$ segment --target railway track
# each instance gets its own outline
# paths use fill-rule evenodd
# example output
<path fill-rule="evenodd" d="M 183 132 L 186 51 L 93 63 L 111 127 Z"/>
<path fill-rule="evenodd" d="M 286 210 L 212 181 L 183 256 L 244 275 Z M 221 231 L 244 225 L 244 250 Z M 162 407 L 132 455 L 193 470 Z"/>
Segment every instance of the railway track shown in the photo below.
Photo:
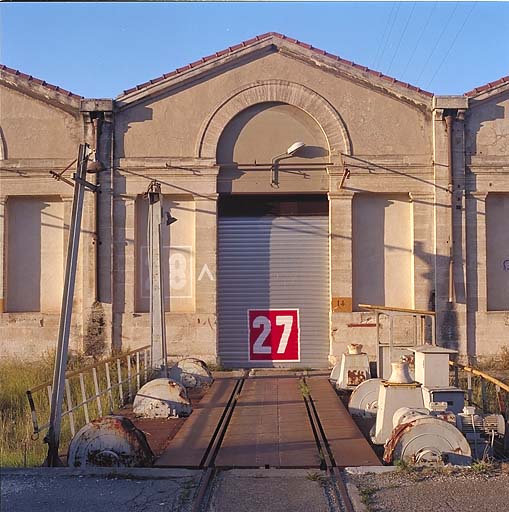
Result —
<path fill-rule="evenodd" d="M 326 435 L 305 376 L 299 378 L 299 384 L 302 395 L 302 399 L 305 405 L 320 461 L 320 469 L 325 472 L 327 476 L 321 480 L 324 490 L 325 498 L 330 512 L 354 512 L 354 510 Z M 248 375 L 247 370 L 242 377 L 238 379 L 220 417 L 200 464 L 200 468 L 203 472 L 200 483 L 195 495 L 192 507 L 192 512 L 207 512 L 214 491 L 215 483 L 219 474 L 225 468 L 218 468 L 215 464 L 218 455 L 236 406 Z"/>

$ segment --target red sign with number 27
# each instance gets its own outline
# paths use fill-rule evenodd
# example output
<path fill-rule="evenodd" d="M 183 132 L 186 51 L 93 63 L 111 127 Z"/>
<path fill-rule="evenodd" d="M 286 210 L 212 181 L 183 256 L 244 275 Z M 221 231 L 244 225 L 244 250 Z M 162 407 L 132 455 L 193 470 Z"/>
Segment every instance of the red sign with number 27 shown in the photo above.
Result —
<path fill-rule="evenodd" d="M 280 361 L 284 362 L 295 361 L 300 361 L 300 343 L 299 320 L 299 309 L 278 310 L 271 309 L 269 310 L 248 310 L 249 354 L 249 361 Z"/>

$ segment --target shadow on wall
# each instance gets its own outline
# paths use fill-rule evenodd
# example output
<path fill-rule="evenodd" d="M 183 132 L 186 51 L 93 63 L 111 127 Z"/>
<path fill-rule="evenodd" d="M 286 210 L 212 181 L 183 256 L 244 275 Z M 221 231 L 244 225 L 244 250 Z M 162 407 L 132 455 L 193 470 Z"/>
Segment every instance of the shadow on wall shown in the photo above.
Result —
<path fill-rule="evenodd" d="M 115 127 L 116 134 L 115 135 L 115 153 L 114 158 L 117 159 L 126 157 L 125 152 L 125 144 L 124 137 L 131 127 L 130 125 L 134 123 L 141 123 L 153 120 L 153 109 L 144 104 L 140 104 L 128 110 L 128 113 L 122 113 L 116 118 Z M 167 137 L 171 137 L 171 133 L 168 133 Z M 160 137 L 160 133 L 156 136 Z"/>
<path fill-rule="evenodd" d="M 509 137 L 509 131 L 505 128 L 501 126 L 500 120 L 504 120 L 506 107 L 499 103 L 509 102 L 509 91 L 494 98 L 477 103 L 476 100 L 471 100 L 471 109 L 468 110 L 465 126 L 466 126 L 466 149 L 467 163 L 469 163 L 468 157 L 472 155 L 481 155 L 485 152 L 489 154 L 493 154 L 491 148 L 497 145 L 503 139 L 507 140 Z M 484 140 L 481 144 L 479 139 Z"/>

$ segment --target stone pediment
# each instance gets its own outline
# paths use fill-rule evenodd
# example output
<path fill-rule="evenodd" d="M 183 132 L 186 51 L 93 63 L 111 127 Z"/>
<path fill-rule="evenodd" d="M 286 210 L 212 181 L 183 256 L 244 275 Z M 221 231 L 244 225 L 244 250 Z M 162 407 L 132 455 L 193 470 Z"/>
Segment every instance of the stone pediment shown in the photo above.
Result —
<path fill-rule="evenodd" d="M 252 61 L 274 53 L 279 53 L 284 56 L 302 62 L 326 72 L 351 81 L 379 92 L 421 106 L 430 108 L 433 94 L 375 71 L 286 36 L 275 33 L 267 33 L 223 50 L 125 91 L 116 100 L 117 108 L 123 109 L 140 102 L 149 100 L 192 86 L 195 82 L 230 71 Z"/>

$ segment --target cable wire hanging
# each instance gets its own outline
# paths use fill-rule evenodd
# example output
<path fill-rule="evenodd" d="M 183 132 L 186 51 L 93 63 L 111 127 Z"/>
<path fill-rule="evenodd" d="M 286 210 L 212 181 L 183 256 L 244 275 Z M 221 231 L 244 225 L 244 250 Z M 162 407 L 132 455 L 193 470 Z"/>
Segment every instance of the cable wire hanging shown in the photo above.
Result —
<path fill-rule="evenodd" d="M 459 36 L 462 32 L 473 11 L 476 6 L 477 2 L 474 2 L 470 10 L 464 20 L 462 24 L 456 34 L 453 40 L 443 58 L 432 77 L 428 83 L 427 87 L 431 86 L 431 85 L 438 74 L 440 70 L 446 61 L 456 42 Z"/>
<path fill-rule="evenodd" d="M 442 31 L 436 41 L 436 43 L 431 52 L 426 60 L 425 64 L 421 67 L 421 71 L 417 79 L 419 81 L 423 74 L 428 64 L 439 45 L 456 11 L 458 7 L 458 2 L 455 2 L 455 6 L 443 28 Z"/>
<path fill-rule="evenodd" d="M 410 56 L 402 72 L 401 71 L 401 76 L 404 76 L 412 60 L 416 53 L 416 51 L 427 29 L 435 11 L 438 3 L 436 0 L 429 12 L 427 19 L 413 48 L 411 52 L 410 51 Z"/>

